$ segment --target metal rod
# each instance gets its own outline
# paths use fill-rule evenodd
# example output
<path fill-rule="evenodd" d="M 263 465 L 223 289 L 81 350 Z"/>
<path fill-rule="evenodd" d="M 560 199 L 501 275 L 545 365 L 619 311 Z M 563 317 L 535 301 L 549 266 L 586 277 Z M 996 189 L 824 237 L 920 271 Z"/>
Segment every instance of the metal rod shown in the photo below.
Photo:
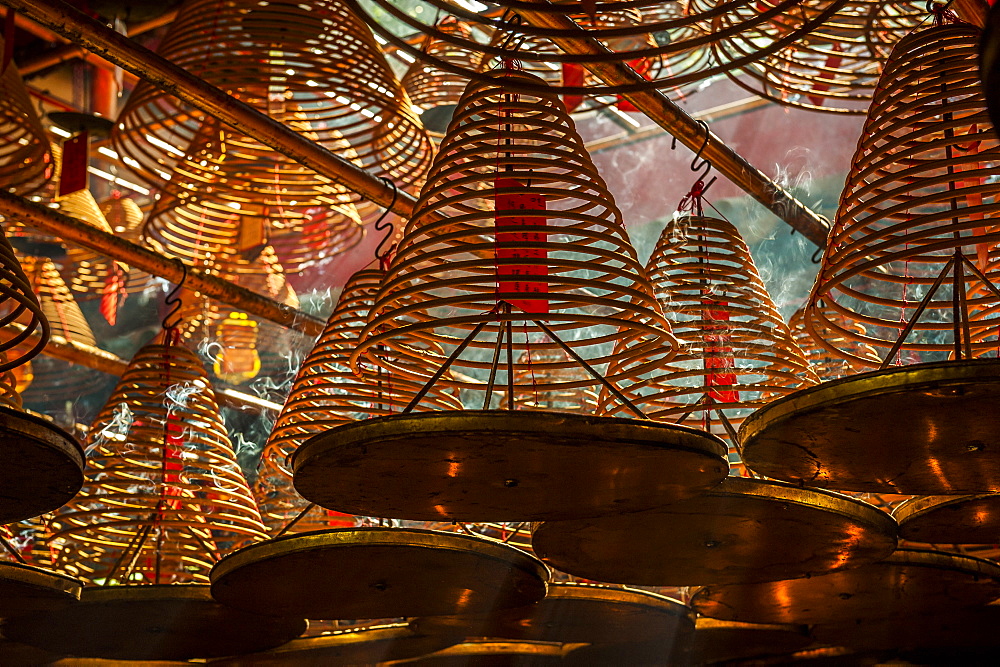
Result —
<path fill-rule="evenodd" d="M 27 562 L 18 550 L 17 550 L 9 543 L 7 539 L 0 535 L 0 543 L 10 554 L 14 556 L 17 561 L 21 564 L 25 565 L 29 564 Z"/>
<path fill-rule="evenodd" d="M 88 248 L 96 252 L 177 284 L 185 274 L 184 262 L 164 257 L 153 251 L 101 230 L 42 205 L 7 192 L 0 191 L 0 213 L 28 225 L 55 235 L 66 241 Z M 310 336 L 318 336 L 326 325 L 322 320 L 223 280 L 206 274 L 198 269 L 188 266 L 185 286 L 206 296 L 256 316 L 299 331 Z"/>
<path fill-rule="evenodd" d="M 98 55 L 205 113 L 218 119 L 250 137 L 360 195 L 405 217 L 409 218 L 416 200 L 406 192 L 399 192 L 393 204 L 393 190 L 380 179 L 250 106 L 232 97 L 182 68 L 168 61 L 60 0 L 0 0 L 0 4 L 13 8 L 56 33 Z"/>
<path fill-rule="evenodd" d="M 495 313 L 491 313 L 484 314 L 484 320 L 477 325 L 449 356 L 446 360 L 435 372 L 432 376 L 421 388 L 406 407 L 403 409 L 401 414 L 406 414 L 412 411 L 419 403 L 434 384 L 447 370 L 489 322 L 495 319 Z"/>
<path fill-rule="evenodd" d="M 581 357 L 568 345 L 551 329 L 539 320 L 530 320 L 537 325 L 573 359 L 586 370 L 606 388 L 634 414 L 641 419 L 647 419 L 646 415 L 634 404 L 628 399 L 625 395 L 614 383 L 603 376 L 586 361 Z"/>
<path fill-rule="evenodd" d="M 314 503 L 309 503 L 303 510 L 280 530 L 275 536 L 275 538 L 280 537 L 297 524 L 302 519 L 314 508 L 318 505 Z"/>
<path fill-rule="evenodd" d="M 483 405 L 483 410 L 489 409 L 494 387 L 501 353 L 503 346 L 504 337 L 506 329 L 501 326 L 499 333 L 492 361 L 491 368 Z"/>
<path fill-rule="evenodd" d="M 931 299 L 945 280 L 947 273 L 955 262 L 954 255 L 946 264 L 939 275 L 922 300 L 901 334 L 897 339 L 879 366 L 879 370 L 886 368 L 890 362 L 893 356 L 897 353 L 904 343 L 906 338 L 915 326 L 920 316 L 929 304 Z"/>
<path fill-rule="evenodd" d="M 825 247 L 829 223 L 826 219 L 811 210 L 766 176 L 713 134 L 709 131 L 707 142 L 699 155 L 709 161 L 715 169 L 819 247 Z M 625 93 L 621 95 L 639 110 L 693 151 L 699 150 L 706 138 L 706 131 L 698 122 L 658 90 Z M 574 55 L 592 55 L 609 52 L 605 46 L 588 35 L 585 31 L 564 15 L 519 9 L 518 13 L 533 26 L 575 32 L 579 35 L 550 38 L 566 53 Z M 646 83 L 644 79 L 623 62 L 587 62 L 582 65 L 608 85 L 625 85 Z"/>

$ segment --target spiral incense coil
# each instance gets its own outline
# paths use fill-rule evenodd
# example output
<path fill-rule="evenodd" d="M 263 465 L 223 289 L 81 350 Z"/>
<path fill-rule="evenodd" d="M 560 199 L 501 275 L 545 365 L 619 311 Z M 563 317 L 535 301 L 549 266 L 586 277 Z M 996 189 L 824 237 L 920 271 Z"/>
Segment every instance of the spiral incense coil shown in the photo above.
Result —
<path fill-rule="evenodd" d="M 868 367 L 879 364 L 858 352 L 858 344 L 872 346 L 884 359 L 931 292 L 926 307 L 899 348 L 898 362 L 938 361 L 955 352 L 956 344 L 954 310 L 981 328 L 997 331 L 997 296 L 981 279 L 1000 285 L 999 267 L 988 265 L 989 248 L 1000 240 L 1000 229 L 988 221 L 1000 211 L 992 167 L 998 142 L 985 109 L 985 101 L 978 79 L 977 50 L 978 30 L 968 25 L 942 25 L 911 34 L 898 43 L 885 66 L 852 165 L 806 313 L 807 327 L 824 346 L 845 359 Z M 972 357 L 996 351 L 997 342 L 977 336 L 966 342 Z M 953 295 L 954 284 L 965 286 Z"/>
<path fill-rule="evenodd" d="M 674 333 L 683 344 L 677 356 L 667 365 L 654 371 L 627 388 L 652 419 L 683 423 L 724 434 L 728 433 L 718 413 L 723 412 L 734 428 L 751 410 L 817 381 L 761 280 L 746 244 L 732 223 L 716 218 L 693 216 L 678 219 L 663 230 L 647 265 L 647 273 Z M 602 401 L 611 398 L 604 392 Z"/>
<path fill-rule="evenodd" d="M 4 335 L 0 340 L 0 373 L 26 363 L 39 354 L 48 342 L 50 331 L 49 324 L 29 279 L 2 229 L 0 229 L 0 329 L 4 329 Z M 38 334 L 38 339 L 32 344 L 28 338 L 33 334 Z"/>
<path fill-rule="evenodd" d="M 739 74 L 732 72 L 727 73 L 733 81 L 749 91 L 783 105 L 824 112 L 862 114 L 866 112 L 884 64 L 893 45 L 928 16 L 924 2 L 885 0 L 850 0 L 833 17 L 798 40 L 764 58 L 744 67 Z M 754 54 L 756 47 L 751 34 L 742 33 L 731 38 L 717 41 L 712 45 L 718 59 L 727 60 Z"/>
<path fill-rule="evenodd" d="M 185 347 L 158 339 L 142 348 L 133 358 L 87 436 L 88 462 L 84 487 L 74 500 L 55 513 L 52 544 L 57 549 L 55 566 L 91 581 L 142 583 L 205 583 L 211 566 L 223 553 L 264 537 L 264 527 L 221 420 L 211 386 L 196 356 Z"/>
<path fill-rule="evenodd" d="M 445 359 L 432 359 L 409 346 L 408 335 L 449 350 L 468 339 L 468 346 L 456 357 L 453 368 L 471 376 L 440 380 L 447 385 L 469 389 L 486 389 L 499 334 L 510 326 L 511 360 L 500 363 L 496 386 L 502 390 L 508 372 L 534 371 L 547 379 L 534 387 L 540 391 L 599 385 L 589 374 L 565 379 L 548 373 L 581 366 L 574 360 L 546 361 L 548 353 L 565 351 L 555 340 L 532 339 L 542 333 L 558 336 L 573 352 L 599 368 L 617 359 L 616 382 L 668 360 L 675 343 L 621 222 L 621 213 L 594 166 L 563 105 L 555 94 L 511 94 L 506 82 L 513 80 L 539 84 L 542 80 L 521 71 L 494 71 L 490 83 L 472 82 L 464 94 L 404 233 L 351 363 L 368 364 L 422 384 Z M 529 367 L 519 361 L 528 349 L 538 360 Z M 504 315 L 502 301 L 510 304 L 511 312 Z M 479 336 L 469 336 L 481 324 Z"/>
<path fill-rule="evenodd" d="M 476 12 L 446 0 L 376 0 L 356 6 L 362 17 L 392 45 L 443 70 L 488 83 L 490 74 L 431 54 L 421 54 L 419 45 L 410 44 L 406 38 L 416 32 L 470 51 L 483 53 L 482 62 L 490 68 L 505 58 L 515 58 L 534 74 L 546 68 L 558 71 L 564 63 L 622 62 L 631 65 L 644 59 L 652 63 L 661 61 L 654 71 L 640 72 L 649 82 L 611 86 L 590 79 L 558 87 L 560 93 L 571 95 L 613 95 L 641 89 L 677 89 L 744 66 L 785 47 L 830 19 L 847 0 L 771 0 L 749 3 L 738 0 L 700 0 L 661 2 L 650 0 L 593 3 L 590 7 L 577 2 L 549 2 L 545 0 L 507 0 L 497 3 L 504 9 Z M 757 51 L 723 60 L 706 58 L 705 49 L 717 40 L 740 36 L 757 44 Z M 592 56 L 571 55 L 550 47 L 555 39 L 579 37 L 582 30 L 608 48 Z M 435 17 L 450 14 L 470 27 L 468 35 L 446 32 L 435 24 Z M 537 93 L 546 89 L 536 81 L 521 79 L 514 84 L 520 91 Z M 640 13 L 641 20 L 605 22 L 595 17 Z M 573 27 L 547 27 L 552 13 L 557 21 L 567 15 Z"/>
<path fill-rule="evenodd" d="M 0 74 L 0 134 L 3 138 L 0 148 L 0 182 L 6 191 L 25 196 L 39 191 L 54 174 L 52 158 L 48 139 L 30 99 L 25 85 L 12 61 Z M 0 49 L 5 49 L 4 40 L 0 35 Z"/>
<path fill-rule="evenodd" d="M 140 207 L 133 199 L 123 196 L 115 190 L 110 197 L 100 203 L 100 210 L 116 235 L 136 243 L 140 241 L 141 231 L 144 218 L 144 213 Z M 135 294 L 143 292 L 152 287 L 154 283 L 153 276 L 133 267 L 129 267 L 126 278 L 125 291 L 130 294 Z"/>
<path fill-rule="evenodd" d="M 160 55 L 372 173 L 392 179 L 401 190 L 418 187 L 430 163 L 431 144 L 370 31 L 341 1 L 321 0 L 304 5 L 290 0 L 277 0 L 263 4 L 255 0 L 192 0 L 174 23 L 159 50 Z M 210 218 L 203 234 L 210 237 L 233 225 L 232 217 L 239 217 L 244 237 L 262 237 L 277 248 L 282 262 L 290 273 L 351 246 L 361 238 L 353 205 L 358 199 L 346 189 L 286 158 L 249 137 L 199 113 L 150 85 L 140 83 L 125 105 L 112 139 L 117 151 L 138 161 L 147 177 L 194 209 L 187 215 Z M 186 248 L 202 241 L 197 229 L 180 219 L 172 233 L 182 236 L 170 249 L 182 257 Z M 148 224 L 146 235 L 168 236 L 153 220 Z M 288 255 L 277 237 L 289 236 Z M 294 244 L 301 235 L 309 241 Z"/>
<path fill-rule="evenodd" d="M 338 528 L 352 527 L 358 524 L 356 517 L 326 509 L 308 502 L 295 491 L 291 477 L 284 471 L 282 463 L 273 456 L 281 451 L 272 448 L 271 455 L 263 455 L 253 490 L 263 520 L 272 536 Z"/>
<path fill-rule="evenodd" d="M 806 328 L 804 308 L 800 308 L 793 314 L 788 323 L 793 338 L 804 356 L 810 367 L 821 381 L 827 381 L 865 371 L 864 367 L 851 363 L 847 360 L 834 355 L 814 338 Z M 878 357 L 870 346 L 858 343 L 853 340 L 830 340 L 836 345 L 854 349 L 858 355 L 868 357 L 874 362 L 878 363 Z M 861 329 L 859 333 L 863 334 L 865 330 Z"/>
<path fill-rule="evenodd" d="M 107 290 L 123 290 L 126 282 L 128 266 L 123 263 L 116 262 L 87 248 L 72 246 L 67 248 L 65 260 L 62 262 L 69 286 L 73 291 L 81 294 L 81 298 L 101 298 Z M 112 227 L 104 215 L 99 204 L 89 190 L 80 190 L 64 197 L 57 198 L 56 202 L 61 212 L 88 224 L 106 233 L 120 235 Z"/>
<path fill-rule="evenodd" d="M 444 114 L 444 110 L 457 104 L 467 84 L 466 78 L 449 71 L 442 70 L 421 60 L 417 60 L 410 66 L 400 83 L 410 99 L 413 106 L 421 115 L 422 122 L 428 129 L 445 131 L 447 124 L 443 119 L 431 118 L 436 114 Z M 427 37 L 422 47 L 422 53 L 453 62 L 460 68 L 474 70 L 479 68 L 482 54 L 478 52 L 451 45 L 447 42 Z M 438 23 L 439 29 L 450 34 L 457 34 L 468 40 L 471 36 L 468 27 L 451 16 L 447 16 Z"/>
<path fill-rule="evenodd" d="M 18 379 L 15 371 L 19 368 L 30 367 L 30 363 L 23 366 L 19 366 L 12 370 L 0 372 L 0 406 L 6 407 L 11 409 L 18 410 L 22 409 L 22 399 L 18 390 Z M 0 354 L 0 361 L 4 357 Z"/>
<path fill-rule="evenodd" d="M 20 261 L 33 292 L 37 295 L 41 310 L 50 324 L 52 337 L 68 342 L 75 342 L 96 347 L 96 340 L 91 329 L 78 304 L 52 261 L 44 258 L 25 256 Z"/>
<path fill-rule="evenodd" d="M 337 425 L 355 420 L 400 413 L 411 401 L 423 385 L 423 380 L 414 381 L 427 366 L 429 358 L 441 358 L 442 352 L 435 344 L 422 342 L 415 337 L 398 345 L 404 353 L 385 364 L 393 370 L 365 366 L 360 375 L 353 372 L 350 366 L 351 355 L 358 343 L 358 337 L 365 325 L 383 279 L 382 271 L 364 270 L 354 274 L 345 286 L 338 303 L 311 352 L 305 358 L 264 448 L 264 461 L 272 461 L 285 476 L 292 477 L 288 460 L 293 451 L 308 438 Z M 456 392 L 433 386 L 416 407 L 421 410 L 447 409 L 460 410 L 462 406 Z M 377 361 L 387 358 L 387 350 L 375 348 L 371 357 Z"/>

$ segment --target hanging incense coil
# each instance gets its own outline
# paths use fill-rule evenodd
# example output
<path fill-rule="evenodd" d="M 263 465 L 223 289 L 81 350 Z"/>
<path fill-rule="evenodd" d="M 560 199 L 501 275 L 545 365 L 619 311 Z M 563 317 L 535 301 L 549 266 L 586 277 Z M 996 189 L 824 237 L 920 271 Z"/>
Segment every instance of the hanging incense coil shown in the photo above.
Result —
<path fill-rule="evenodd" d="M 925 3 L 893 0 L 849 0 L 834 16 L 789 45 L 743 68 L 738 75 L 731 71 L 726 74 L 736 83 L 749 91 L 783 105 L 824 112 L 862 114 L 866 112 L 884 64 L 894 44 L 928 16 Z M 713 43 L 717 58 L 726 61 L 753 54 L 756 48 L 752 40 L 743 33 Z M 804 11 L 815 11 L 804 5 Z"/>
<path fill-rule="evenodd" d="M 952 315 L 956 310 L 963 322 L 995 331 L 999 323 L 996 294 L 983 280 L 995 285 L 1000 274 L 988 261 L 988 249 L 1000 239 L 1000 230 L 988 221 L 1000 211 L 990 168 L 998 143 L 988 117 L 978 78 L 977 53 L 978 30 L 968 25 L 942 25 L 911 34 L 898 43 L 887 62 L 874 97 L 806 313 L 807 326 L 830 351 L 859 365 L 878 366 L 869 356 L 858 354 L 858 344 L 876 347 L 880 358 L 898 350 L 897 364 L 944 359 L 960 350 L 960 356 L 979 356 L 997 350 L 996 337 L 966 337 Z M 894 347 L 911 323 L 913 329 Z"/>
<path fill-rule="evenodd" d="M 615 87 L 588 81 L 558 87 L 560 93 L 572 95 L 619 94 L 627 90 L 679 88 L 743 66 L 778 50 L 824 23 L 843 5 L 843 0 L 775 0 L 749 4 L 735 0 L 698 0 L 663 3 L 646 0 L 625 3 L 598 2 L 582 12 L 578 2 L 499 2 L 508 10 L 475 12 L 443 0 L 420 0 L 415 4 L 398 0 L 376 0 L 369 6 L 360 6 L 358 10 L 367 23 L 396 47 L 420 59 L 419 45 L 410 44 L 405 38 L 416 32 L 483 55 L 482 62 L 491 67 L 503 58 L 517 58 L 529 72 L 546 68 L 558 71 L 564 63 L 624 62 L 631 65 L 644 59 L 658 68 L 639 73 L 649 78 L 649 83 Z M 715 41 L 736 35 L 756 42 L 758 51 L 725 60 L 702 60 L 704 49 Z M 548 46 L 559 37 L 579 37 L 582 29 L 609 49 L 593 56 L 568 55 Z M 487 73 L 457 65 L 441 57 L 423 56 L 437 67 L 484 83 L 490 79 Z M 432 17 L 453 14 L 472 29 L 472 38 L 440 30 Z M 570 15 L 573 27 L 547 27 L 546 14 Z M 591 17 L 642 12 L 641 20 L 604 22 Z M 544 89 L 535 81 L 524 79 L 511 83 L 523 91 L 536 92 Z"/>
<path fill-rule="evenodd" d="M 454 110 L 467 84 L 467 79 L 450 71 L 442 70 L 420 59 L 411 64 L 400 84 L 408 95 L 415 110 L 419 112 L 424 127 L 431 131 L 444 133 Z M 444 41 L 427 36 L 422 46 L 422 53 L 455 63 L 459 68 L 474 70 L 479 68 L 482 54 Z M 449 34 L 458 34 L 464 39 L 470 39 L 469 27 L 452 16 L 448 16 L 437 23 L 438 29 Z"/>
<path fill-rule="evenodd" d="M 681 351 L 668 365 L 661 367 L 628 388 L 652 419 L 697 425 L 725 436 L 752 410 L 799 388 L 817 383 L 817 377 L 803 357 L 780 313 L 775 307 L 759 275 L 745 241 L 729 221 L 709 217 L 687 216 L 670 223 L 661 235 L 646 268 L 655 293 L 682 344 Z M 601 410 L 613 410 L 606 402 L 614 398 L 604 391 Z"/>
<path fill-rule="evenodd" d="M 553 93 L 512 95 L 507 85 L 511 81 L 542 82 L 536 77 L 516 70 L 493 71 L 489 83 L 472 82 L 463 96 L 402 239 L 352 362 L 372 365 L 421 383 L 431 375 L 427 358 L 400 344 L 400 334 L 414 335 L 447 349 L 460 343 L 482 322 L 481 332 L 455 360 L 453 367 L 476 377 L 443 381 L 450 386 L 485 390 L 493 352 L 506 321 L 529 320 L 546 323 L 548 331 L 594 367 L 618 358 L 623 362 L 612 381 L 627 379 L 634 370 L 670 358 L 674 341 L 622 225 L 621 214 L 590 159 L 563 106 Z M 528 321 L 531 333 L 512 330 L 510 347 L 519 358 L 528 350 L 537 357 L 566 351 L 553 340 L 536 339 L 541 332 Z M 598 385 L 596 378 L 549 379 L 536 385 L 539 391 Z M 579 366 L 574 361 L 532 361 L 535 374 Z M 513 359 L 507 366 L 514 373 L 530 369 Z M 511 304 L 511 315 L 499 314 L 501 300 Z M 385 345 L 397 361 L 377 353 Z M 619 347 L 612 353 L 611 342 L 619 340 Z"/>
<path fill-rule="evenodd" d="M 255 0 L 200 0 L 189 2 L 160 47 L 159 54 L 376 175 L 389 177 L 404 191 L 419 185 L 430 161 L 431 144 L 368 28 L 339 0 L 323 0 L 303 9 L 300 3 L 282 0 L 261 5 Z M 189 217 L 208 219 L 203 226 L 179 219 L 173 225 L 151 220 L 145 233 L 166 244 L 171 234 L 182 237 L 170 250 L 181 257 L 194 243 L 210 243 L 238 217 L 244 249 L 251 246 L 255 236 L 275 246 L 286 269 L 294 274 L 309 264 L 348 248 L 360 239 L 354 195 L 324 177 L 302 167 L 247 136 L 200 114 L 154 87 L 141 83 L 125 105 L 112 139 L 118 151 L 137 160 L 148 177 L 190 207 Z"/>
<path fill-rule="evenodd" d="M 128 266 L 110 259 L 89 249 L 73 245 L 68 247 L 65 258 L 62 262 L 68 283 L 72 290 L 81 294 L 81 298 L 102 298 L 109 291 L 116 293 L 123 292 L 126 286 L 128 274 Z M 61 212 L 109 234 L 123 235 L 114 230 L 105 217 L 99 204 L 89 190 L 80 190 L 64 197 L 57 198 L 56 203 Z"/>
<path fill-rule="evenodd" d="M 4 334 L 0 340 L 0 374 L 28 362 L 42 351 L 49 339 L 50 327 L 32 285 L 5 234 L 0 229 L 0 327 Z M 36 333 L 38 337 L 33 343 L 29 337 Z"/>
<path fill-rule="evenodd" d="M 218 412 L 213 390 L 196 356 L 184 347 L 156 340 L 137 352 L 85 440 L 90 452 L 84 487 L 75 499 L 57 512 L 53 520 L 52 544 L 57 550 L 55 564 L 62 571 L 73 571 L 86 580 L 131 583 L 198 583 L 207 581 L 208 570 L 221 554 L 264 536 L 264 528 Z"/>
<path fill-rule="evenodd" d="M 132 242 L 139 243 L 144 219 L 144 213 L 138 204 L 130 197 L 123 196 L 115 190 L 110 197 L 100 203 L 100 211 L 115 234 Z M 151 288 L 155 281 L 153 276 L 133 267 L 129 267 L 126 278 L 125 291 L 130 294 L 135 294 L 143 292 Z"/>
<path fill-rule="evenodd" d="M 320 507 L 305 500 L 294 489 L 292 477 L 282 469 L 283 462 L 279 462 L 271 456 L 264 455 L 258 471 L 258 477 L 253 488 L 262 519 L 271 535 L 300 533 L 323 530 L 352 527 L 358 524 L 356 517 Z"/>
<path fill-rule="evenodd" d="M 411 402 L 424 383 L 413 380 L 426 365 L 417 358 L 442 357 L 440 347 L 425 344 L 414 338 L 404 344 L 414 355 L 401 357 L 398 363 L 413 364 L 402 372 L 366 368 L 360 376 L 350 369 L 350 358 L 369 316 L 383 277 L 382 271 L 364 270 L 355 274 L 346 284 L 337 305 L 312 350 L 305 358 L 264 448 L 264 459 L 273 462 L 287 477 L 292 475 L 289 459 L 294 450 L 310 437 L 337 425 L 360 419 L 399 413 Z M 456 392 L 433 386 L 417 407 L 423 410 L 445 409 L 460 410 L 462 406 Z M 376 349 L 375 356 L 385 353 Z"/>
<path fill-rule="evenodd" d="M 4 139 L 0 147 L 0 181 L 6 191 L 25 196 L 41 190 L 54 173 L 53 162 L 48 138 L 29 96 L 27 89 L 14 63 L 10 62 L 0 74 L 0 134 Z M 4 40 L 0 35 L 0 49 L 5 49 Z"/>
<path fill-rule="evenodd" d="M 803 354 L 810 367 L 821 381 L 831 380 L 863 371 L 863 367 L 834 355 L 813 337 L 806 327 L 804 308 L 800 308 L 793 314 L 788 323 L 794 340 Z M 842 346 L 850 349 L 854 349 L 857 354 L 867 357 L 874 361 L 878 360 L 876 353 L 870 346 L 852 340 L 840 339 L 830 340 L 838 347 Z M 855 330 L 863 335 L 864 331 L 858 324 L 854 324 Z M 828 333 L 832 338 L 832 331 Z"/>

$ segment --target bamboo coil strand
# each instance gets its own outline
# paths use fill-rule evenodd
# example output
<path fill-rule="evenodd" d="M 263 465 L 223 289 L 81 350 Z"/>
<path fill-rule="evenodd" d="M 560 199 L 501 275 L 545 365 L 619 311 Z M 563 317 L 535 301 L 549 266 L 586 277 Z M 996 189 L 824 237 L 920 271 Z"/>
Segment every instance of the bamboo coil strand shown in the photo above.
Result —
<path fill-rule="evenodd" d="M 0 145 L 0 182 L 5 190 L 25 197 L 41 190 L 54 175 L 54 168 L 49 141 L 16 66 L 11 61 L 0 75 L 0 135 L 5 139 Z M 5 49 L 4 40 L 0 35 L 0 49 Z"/>
<path fill-rule="evenodd" d="M 820 343 L 815 340 L 806 327 L 804 308 L 799 308 L 789 320 L 789 327 L 793 337 L 812 369 L 821 381 L 827 381 L 865 371 L 864 367 L 850 362 L 834 355 Z M 858 355 L 870 358 L 874 361 L 878 360 L 873 348 L 848 340 L 830 338 L 834 345 L 857 349 Z M 858 333 L 864 334 L 863 330 Z"/>
<path fill-rule="evenodd" d="M 0 328 L 18 328 L 12 336 L 0 342 L 0 373 L 10 370 L 26 363 L 39 354 L 48 342 L 50 331 L 48 322 L 28 277 L 5 234 L 4 230 L 0 230 Z M 37 342 L 32 345 L 25 342 L 35 333 L 39 334 Z"/>

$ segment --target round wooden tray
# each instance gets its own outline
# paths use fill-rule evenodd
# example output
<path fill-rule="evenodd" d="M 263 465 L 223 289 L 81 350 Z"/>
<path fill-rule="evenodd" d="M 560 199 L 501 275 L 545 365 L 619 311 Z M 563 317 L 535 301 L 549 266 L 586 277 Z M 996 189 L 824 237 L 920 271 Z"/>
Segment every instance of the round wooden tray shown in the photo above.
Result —
<path fill-rule="evenodd" d="M 4 461 L 0 473 L 0 524 L 16 522 L 55 510 L 73 498 L 82 487 L 85 458 L 82 448 L 72 436 L 49 422 L 34 415 L 0 406 L 0 460 Z"/>
<path fill-rule="evenodd" d="M 710 488 L 724 479 L 728 469 L 725 444 L 715 436 L 687 427 L 641 420 L 538 411 L 471 410 L 397 415 L 342 425 L 310 439 L 297 450 L 293 460 L 295 489 L 304 497 L 326 508 L 354 514 L 420 520 L 501 521 L 563 519 L 646 509 Z"/>
<path fill-rule="evenodd" d="M 522 606 L 543 598 L 549 573 L 542 563 L 527 553 L 493 540 L 452 533 L 402 528 L 349 528 L 298 534 L 258 543 L 230 554 L 216 564 L 211 574 L 213 597 L 236 608 L 259 613 L 291 615 L 317 619 L 372 619 L 482 612 L 489 609 Z"/>
<path fill-rule="evenodd" d="M 786 483 L 729 477 L 719 485 L 697 496 L 650 511 L 569 521 L 544 522 L 534 527 L 532 549 L 543 561 L 560 570 L 586 579 L 636 585 L 695 585 L 767 581 L 811 576 L 878 560 L 891 554 L 897 546 L 895 522 L 887 513 L 858 500 L 827 491 L 801 488 Z"/>
<path fill-rule="evenodd" d="M 920 364 L 861 374 L 802 390 L 771 403 L 747 418 L 740 429 L 744 460 L 751 469 L 768 477 L 814 486 L 864 492 L 932 495 L 984 493 L 1000 487 L 1000 413 L 995 409 L 1000 397 L 1000 361 L 993 359 Z"/>
<path fill-rule="evenodd" d="M 11 562 L 0 562 L 0 617 L 4 618 L 39 611 L 48 611 L 78 601 L 83 587 L 83 582 L 68 576 L 40 568 Z"/>
<path fill-rule="evenodd" d="M 693 595 L 691 604 L 698 613 L 714 618 L 754 623 L 816 624 L 821 623 L 862 623 L 874 619 L 931 612 L 947 613 L 951 610 L 982 605 L 1000 597 L 1000 566 L 990 561 L 947 552 L 901 549 L 885 559 L 874 563 L 817 577 L 751 584 L 735 584 L 703 587 Z"/>
<path fill-rule="evenodd" d="M 218 657 L 261 651 L 279 646 L 302 634 L 306 628 L 306 620 L 259 616 L 232 609 L 214 601 L 206 585 L 139 585 L 85 588 L 79 602 L 54 611 L 7 619 L 4 626 L 4 637 L 53 652 L 87 658 L 103 658 L 123 660 L 177 660 Z"/>
<path fill-rule="evenodd" d="M 940 544 L 1000 544 L 1000 493 L 965 496 L 922 496 L 905 501 L 893 510 L 893 515 L 899 523 L 901 538 L 909 541 Z"/>
<path fill-rule="evenodd" d="M 789 654 L 800 650 L 814 642 L 805 626 L 773 624 L 754 624 L 701 617 L 697 619 L 692 654 L 692 664 L 703 665 Z"/>

